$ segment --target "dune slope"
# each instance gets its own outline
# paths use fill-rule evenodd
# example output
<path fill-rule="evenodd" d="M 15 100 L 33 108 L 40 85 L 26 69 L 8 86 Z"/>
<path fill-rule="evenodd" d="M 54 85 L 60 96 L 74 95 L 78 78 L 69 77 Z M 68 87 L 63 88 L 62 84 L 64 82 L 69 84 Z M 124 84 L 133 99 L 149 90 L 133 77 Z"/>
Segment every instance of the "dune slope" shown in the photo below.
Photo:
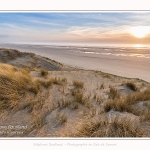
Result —
<path fill-rule="evenodd" d="M 7 60 L 3 60 L 1 56 L 0 71 L 0 134 L 1 137 L 150 137 L 150 83 L 137 79 L 130 79 L 121 77 L 98 71 L 93 71 L 78 69 L 64 70 L 65 66 L 58 70 L 59 63 L 55 62 L 52 62 L 48 59 L 52 64 L 54 63 L 57 67 L 47 69 L 40 67 L 38 68 L 37 64 L 33 65 L 30 60 L 29 66 L 27 68 L 25 61 L 21 66 L 20 64 L 12 65 L 12 61 L 15 61 L 25 57 L 30 57 L 29 54 L 19 54 L 19 51 L 9 50 L 11 52 L 15 55 L 15 58 L 7 54 Z M 41 61 L 46 59 L 39 56 L 32 56 L 38 58 L 39 57 Z M 3 49 L 1 53 L 5 54 Z"/>

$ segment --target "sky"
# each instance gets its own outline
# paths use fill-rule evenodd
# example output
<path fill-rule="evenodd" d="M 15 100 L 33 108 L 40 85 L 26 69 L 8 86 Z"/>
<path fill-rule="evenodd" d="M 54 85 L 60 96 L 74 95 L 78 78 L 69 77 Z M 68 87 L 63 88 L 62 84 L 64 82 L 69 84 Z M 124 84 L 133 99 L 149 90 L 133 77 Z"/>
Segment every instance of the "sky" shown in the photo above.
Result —
<path fill-rule="evenodd" d="M 134 11 L 132 12 L 32 12 L 34 13 L 28 12 L 0 12 L 0 43 L 39 43 L 60 44 L 93 44 L 91 45 L 98 44 L 149 44 L 150 38 L 150 12 L 143 11 L 139 12 Z M 143 36 L 138 38 L 138 32 L 141 36 L 141 31 Z"/>

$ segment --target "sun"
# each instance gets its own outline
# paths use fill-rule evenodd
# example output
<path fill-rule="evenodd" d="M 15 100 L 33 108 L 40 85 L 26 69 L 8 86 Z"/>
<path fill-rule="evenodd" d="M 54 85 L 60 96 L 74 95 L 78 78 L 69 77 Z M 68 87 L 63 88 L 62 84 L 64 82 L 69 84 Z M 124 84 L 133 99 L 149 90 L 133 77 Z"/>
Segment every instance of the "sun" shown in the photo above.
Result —
<path fill-rule="evenodd" d="M 137 27 L 133 27 L 130 29 L 130 33 L 133 35 L 138 38 L 142 38 L 146 36 L 146 35 L 150 33 L 150 27 L 146 26 L 135 26 Z"/>

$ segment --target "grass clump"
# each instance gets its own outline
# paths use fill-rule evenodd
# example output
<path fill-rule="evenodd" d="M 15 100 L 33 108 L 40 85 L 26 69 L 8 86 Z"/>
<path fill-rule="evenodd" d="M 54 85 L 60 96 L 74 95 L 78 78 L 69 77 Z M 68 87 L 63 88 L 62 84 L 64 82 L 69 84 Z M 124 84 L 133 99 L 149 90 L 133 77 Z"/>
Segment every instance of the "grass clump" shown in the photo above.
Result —
<path fill-rule="evenodd" d="M 49 80 L 50 81 L 45 81 L 41 82 L 41 85 L 45 87 L 45 88 L 49 88 L 52 84 L 53 83 Z"/>
<path fill-rule="evenodd" d="M 61 85 L 63 85 L 63 81 L 59 78 L 55 77 L 56 78 L 51 78 L 50 80 L 52 84 Z"/>
<path fill-rule="evenodd" d="M 97 96 L 96 98 L 96 102 L 100 104 L 104 102 L 105 100 L 105 98 L 101 96 Z"/>
<path fill-rule="evenodd" d="M 48 75 L 48 71 L 46 70 L 41 70 L 41 72 L 40 72 L 43 77 L 46 77 Z"/>
<path fill-rule="evenodd" d="M 107 112 L 111 110 L 112 109 L 116 111 L 120 111 L 121 112 L 125 111 L 128 112 L 133 112 L 131 113 L 138 115 L 136 114 L 140 114 L 140 113 L 137 108 L 136 110 L 132 105 L 140 101 L 146 101 L 150 99 L 150 89 L 147 89 L 147 90 L 140 92 L 134 93 L 136 94 L 129 95 L 123 98 L 111 100 L 108 100 L 104 105 L 104 110 Z"/>
<path fill-rule="evenodd" d="M 132 82 L 127 82 L 125 85 L 131 89 L 131 90 L 136 91 L 138 90 L 137 86 Z"/>
<path fill-rule="evenodd" d="M 78 103 L 74 102 L 72 103 L 71 103 L 69 107 L 72 109 L 78 109 L 79 107 Z"/>
<path fill-rule="evenodd" d="M 100 119 L 96 121 L 91 121 L 91 120 L 84 123 L 77 128 L 77 132 L 75 134 L 71 134 L 70 136 L 75 137 L 142 137 L 144 133 L 142 131 L 140 127 L 132 125 L 134 124 L 134 121 L 130 121 L 132 120 L 126 118 L 120 119 L 119 120 L 117 116 L 111 121 L 113 122 L 110 123 L 108 118 L 106 117 L 104 120 Z"/>
<path fill-rule="evenodd" d="M 114 87 L 110 86 L 109 98 L 111 99 L 120 98 L 120 94 Z"/>
<path fill-rule="evenodd" d="M 67 83 L 67 79 L 66 78 L 62 78 L 62 82 L 65 83 Z"/>
<path fill-rule="evenodd" d="M 75 102 L 76 102 L 80 103 L 84 105 L 85 103 L 85 99 L 83 95 L 83 92 L 81 90 L 77 89 L 73 89 L 72 88 L 71 93 L 74 99 L 72 100 Z"/>
<path fill-rule="evenodd" d="M 52 81 L 50 80 L 45 80 L 37 79 L 34 83 L 36 87 L 37 87 L 44 86 L 42 87 L 48 88 L 52 85 Z"/>
<path fill-rule="evenodd" d="M 113 100 L 109 100 L 104 104 L 104 108 L 105 112 L 108 112 L 112 109 L 116 111 L 120 111 L 121 112 L 129 110 L 129 106 L 125 101 L 124 99 L 117 99 Z"/>
<path fill-rule="evenodd" d="M 145 102 L 144 101 L 143 106 L 147 107 L 147 109 L 150 109 L 150 102 Z"/>
<path fill-rule="evenodd" d="M 60 114 L 58 111 L 56 114 L 56 118 L 57 118 L 59 122 L 63 123 L 67 122 L 67 118 L 65 114 Z"/>
<path fill-rule="evenodd" d="M 133 104 L 140 101 L 146 101 L 150 99 L 150 88 L 149 88 L 145 90 L 140 92 L 137 92 L 133 94 L 128 95 L 126 98 L 126 102 L 129 104 Z"/>
<path fill-rule="evenodd" d="M 28 88 L 28 91 L 35 94 L 36 96 L 38 94 L 40 87 L 36 84 L 34 84 Z"/>
<path fill-rule="evenodd" d="M 71 103 L 71 101 L 70 100 L 66 100 L 62 99 L 63 100 L 58 101 L 58 107 L 60 108 L 61 106 L 61 108 L 69 106 Z"/>
<path fill-rule="evenodd" d="M 86 103 L 85 102 L 85 99 L 83 97 L 83 93 L 81 92 L 78 93 L 77 92 L 74 98 L 74 101 L 78 102 L 82 104 Z"/>
<path fill-rule="evenodd" d="M 147 110 L 146 109 L 140 117 L 141 122 L 142 121 L 146 121 L 150 120 L 150 109 Z"/>
<path fill-rule="evenodd" d="M 83 86 L 83 82 L 81 82 L 74 80 L 73 82 L 73 86 L 76 88 L 81 88 L 82 90 Z"/>
<path fill-rule="evenodd" d="M 25 94 L 30 84 L 31 85 L 32 85 L 32 81 L 30 75 L 29 76 L 29 71 L 26 69 L 20 69 L 16 67 L 14 67 L 10 65 L 4 64 L 0 64 L 0 99 L 1 103 L 3 103 L 4 108 L 12 108 L 13 106 L 16 107 L 18 105 L 19 101 Z"/>
<path fill-rule="evenodd" d="M 38 129 L 42 127 L 45 123 L 45 119 L 43 115 L 44 114 L 39 114 L 35 113 L 31 118 L 32 118 L 32 123 L 36 129 Z"/>

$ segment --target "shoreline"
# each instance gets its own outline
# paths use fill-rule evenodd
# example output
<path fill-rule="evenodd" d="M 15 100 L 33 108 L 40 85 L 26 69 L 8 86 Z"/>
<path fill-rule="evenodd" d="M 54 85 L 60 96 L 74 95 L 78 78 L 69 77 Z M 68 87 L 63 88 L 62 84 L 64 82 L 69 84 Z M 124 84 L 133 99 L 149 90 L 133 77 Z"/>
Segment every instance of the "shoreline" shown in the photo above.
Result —
<path fill-rule="evenodd" d="M 70 50 L 74 49 L 74 47 L 72 48 L 71 49 L 69 45 L 68 47 L 70 48 L 63 47 L 49 47 L 45 47 L 34 45 L 12 45 L 10 43 L 7 47 L 5 44 L 5 47 L 18 49 L 20 51 L 25 52 L 29 52 L 34 53 L 41 56 L 47 57 L 51 59 L 61 63 L 68 66 L 81 69 L 90 70 L 101 71 L 107 73 L 112 74 L 123 77 L 130 78 L 137 78 L 150 82 L 150 76 L 149 78 L 150 70 L 149 72 L 150 61 L 146 60 L 148 58 L 142 58 L 118 56 L 100 55 L 92 54 L 88 54 L 72 52 Z M 95 49 L 91 47 L 90 51 Z M 78 47 L 79 46 L 75 47 L 78 48 Z"/>

